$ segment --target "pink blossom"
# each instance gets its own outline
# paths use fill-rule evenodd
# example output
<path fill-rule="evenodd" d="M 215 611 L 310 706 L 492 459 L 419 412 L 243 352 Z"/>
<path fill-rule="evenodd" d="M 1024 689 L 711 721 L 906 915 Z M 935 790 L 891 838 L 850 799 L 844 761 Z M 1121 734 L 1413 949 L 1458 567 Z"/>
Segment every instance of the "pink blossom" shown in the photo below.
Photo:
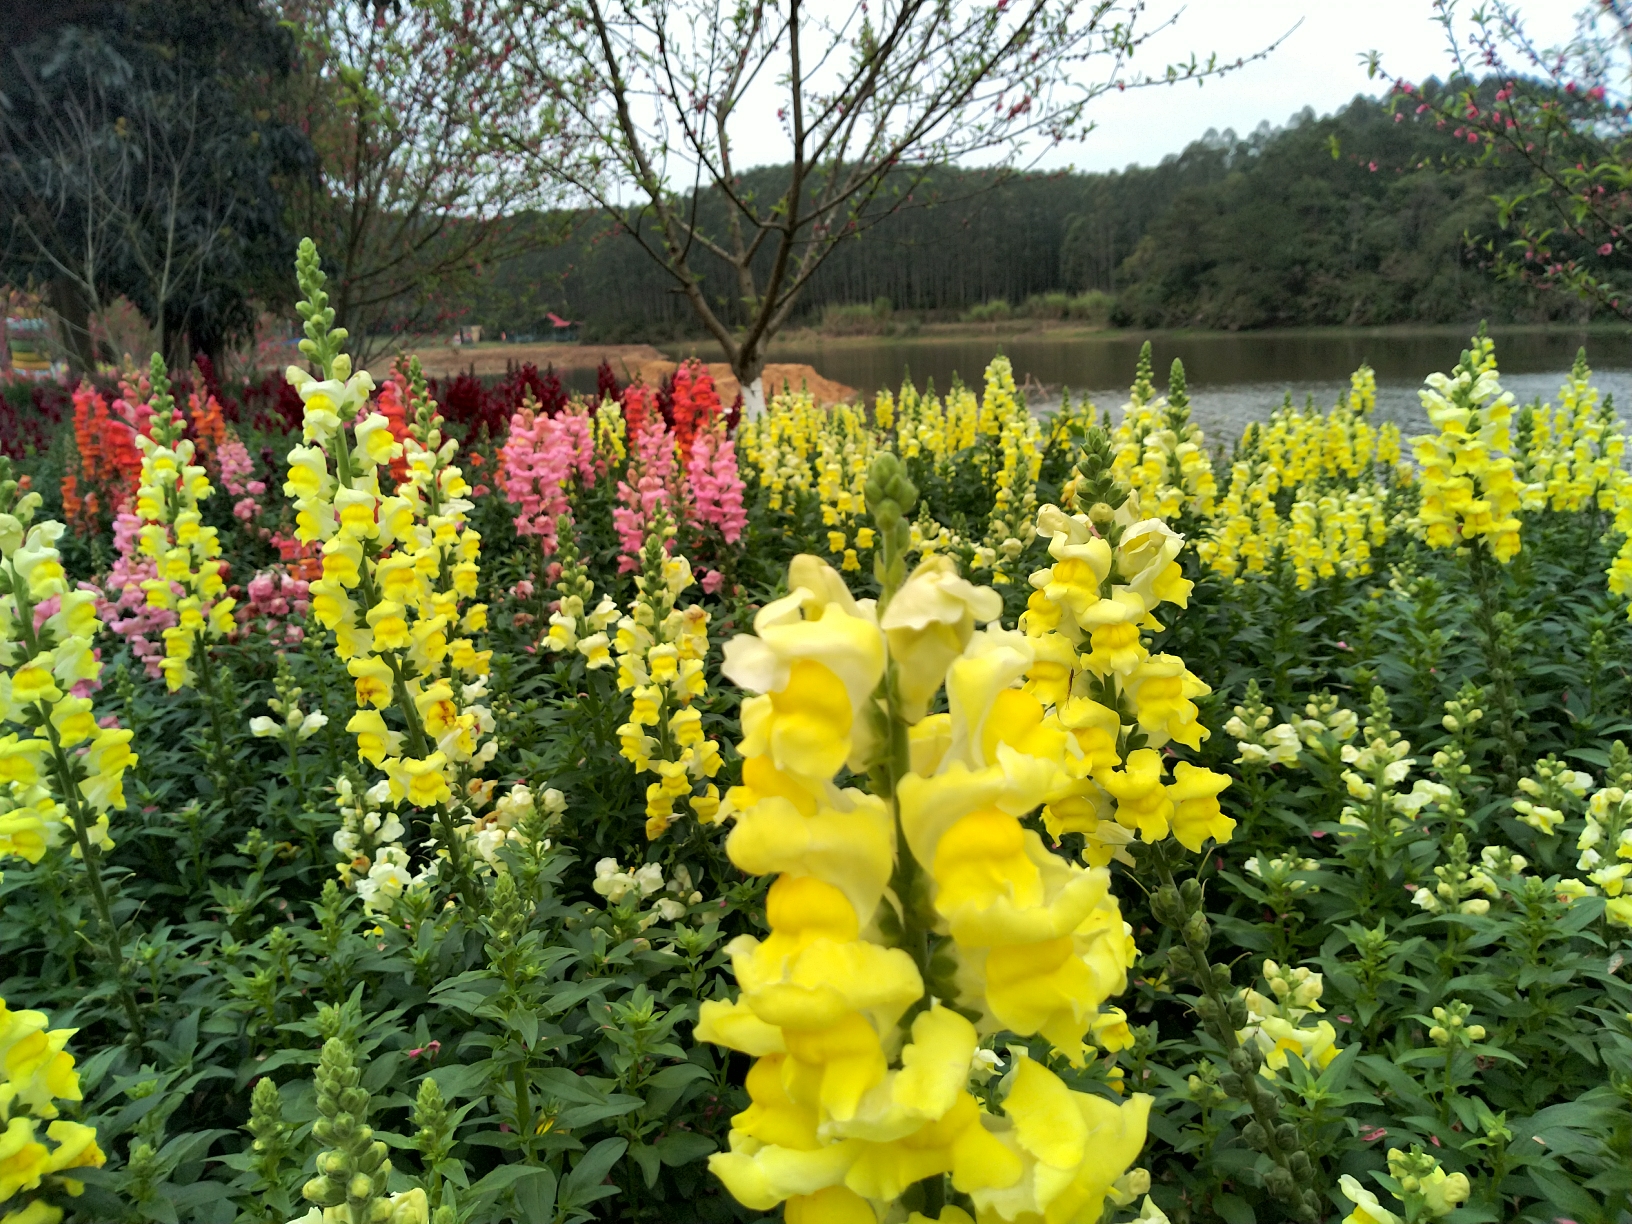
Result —
<path fill-rule="evenodd" d="M 291 645 L 297 644 L 304 638 L 304 621 L 309 611 L 310 597 L 308 582 L 286 571 L 275 567 L 255 574 L 244 589 L 244 602 L 237 610 L 239 635 L 261 634 L 273 641 Z"/>
<path fill-rule="evenodd" d="M 234 516 L 242 521 L 247 522 L 253 519 L 259 511 L 259 505 L 253 497 L 243 497 L 234 504 L 233 509 Z"/>
<path fill-rule="evenodd" d="M 149 606 L 141 582 L 157 577 L 156 562 L 140 553 L 137 539 L 143 522 L 134 514 L 127 511 L 115 516 L 113 529 L 116 558 L 107 574 L 97 583 L 80 585 L 98 594 L 97 607 L 99 619 L 113 632 L 125 639 L 135 657 L 142 662 L 148 675 L 156 680 L 161 674 L 162 645 L 153 639 L 161 638 L 163 630 L 176 624 L 176 614 L 168 609 Z M 179 595 L 184 592 L 178 583 L 172 589 Z"/>
<path fill-rule="evenodd" d="M 246 447 L 237 437 L 229 435 L 225 442 L 218 448 L 217 457 L 221 481 L 229 493 L 236 497 L 252 491 L 251 486 L 262 482 L 246 480 L 254 473 L 253 461 Z M 264 493 L 264 483 L 260 489 Z"/>
<path fill-rule="evenodd" d="M 701 571 L 700 584 L 703 590 L 709 594 L 716 594 L 724 581 L 724 574 L 718 570 L 705 569 Z"/>
<path fill-rule="evenodd" d="M 33 615 L 33 627 L 35 634 L 39 633 L 46 620 L 60 610 L 61 600 L 61 595 L 52 595 L 35 605 Z"/>
<path fill-rule="evenodd" d="M 648 522 L 660 504 L 677 523 L 688 517 L 678 486 L 675 439 L 660 416 L 652 414 L 629 437 L 629 466 L 617 489 L 620 505 L 613 510 L 614 525 L 620 539 L 620 572 L 631 572 L 639 568 L 639 559 Z"/>
<path fill-rule="evenodd" d="M 693 442 L 687 472 L 693 503 L 695 521 L 717 526 L 727 544 L 737 543 L 746 524 L 746 515 L 743 505 L 743 483 L 737 469 L 735 446 L 725 434 L 723 423 L 698 434 Z"/>
<path fill-rule="evenodd" d="M 517 534 L 540 536 L 547 554 L 556 548 L 556 518 L 569 508 L 568 482 L 575 477 L 585 487 L 594 485 L 595 472 L 592 420 L 586 407 L 576 403 L 553 417 L 538 415 L 526 408 L 512 416 L 509 436 L 499 452 L 499 485 L 514 508 Z"/>

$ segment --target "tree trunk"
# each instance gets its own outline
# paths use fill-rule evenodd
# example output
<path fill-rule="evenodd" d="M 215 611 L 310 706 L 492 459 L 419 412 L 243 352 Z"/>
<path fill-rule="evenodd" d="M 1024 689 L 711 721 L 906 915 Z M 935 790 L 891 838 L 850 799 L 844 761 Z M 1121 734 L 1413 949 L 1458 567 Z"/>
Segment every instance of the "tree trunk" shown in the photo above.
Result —
<path fill-rule="evenodd" d="M 49 302 L 61 322 L 62 339 L 67 349 L 70 367 L 75 374 L 84 375 L 94 372 L 96 357 L 90 333 L 89 304 L 81 285 L 68 277 L 59 276 L 52 279 L 49 286 Z"/>

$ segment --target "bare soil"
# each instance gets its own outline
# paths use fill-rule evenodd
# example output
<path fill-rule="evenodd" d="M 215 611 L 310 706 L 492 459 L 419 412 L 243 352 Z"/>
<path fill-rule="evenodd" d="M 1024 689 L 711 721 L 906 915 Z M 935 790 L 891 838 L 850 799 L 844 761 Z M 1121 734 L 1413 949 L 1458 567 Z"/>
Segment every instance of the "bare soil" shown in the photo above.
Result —
<path fill-rule="evenodd" d="M 541 369 L 551 366 L 558 370 L 595 369 L 605 360 L 623 382 L 638 378 L 654 386 L 677 369 L 677 363 L 649 344 L 518 344 L 496 343 L 458 346 L 436 345 L 415 349 L 426 375 L 442 378 L 473 371 L 478 376 L 502 376 L 512 366 L 531 362 Z M 762 377 L 768 394 L 786 385 L 795 390 L 809 389 L 818 404 L 827 405 L 856 399 L 856 389 L 823 377 L 809 364 L 773 363 L 766 365 Z M 733 403 L 740 388 L 727 363 L 708 363 L 708 368 L 724 404 Z M 389 371 L 392 358 L 386 357 L 373 363 L 369 369 L 378 379 Z"/>
<path fill-rule="evenodd" d="M 478 376 L 504 375 L 510 366 L 531 363 L 542 369 L 552 366 L 559 370 L 594 369 L 606 360 L 622 380 L 631 378 L 642 363 L 664 360 L 663 354 L 651 345 L 579 344 L 542 343 L 532 344 L 485 343 L 459 346 L 431 344 L 410 348 L 418 357 L 427 376 L 442 378 L 473 371 Z M 394 356 L 387 355 L 370 364 L 370 372 L 379 378 L 389 371 Z"/>

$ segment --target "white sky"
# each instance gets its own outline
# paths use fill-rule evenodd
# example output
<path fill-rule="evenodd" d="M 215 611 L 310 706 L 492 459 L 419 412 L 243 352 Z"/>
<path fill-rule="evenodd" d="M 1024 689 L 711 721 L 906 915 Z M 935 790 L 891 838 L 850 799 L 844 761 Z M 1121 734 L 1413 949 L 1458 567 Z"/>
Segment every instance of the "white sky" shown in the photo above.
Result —
<path fill-rule="evenodd" d="M 1444 28 L 1434 20 L 1431 0 L 1197 0 L 1186 7 L 1176 26 L 1151 42 L 1144 70 L 1155 73 L 1168 60 L 1185 60 L 1192 48 L 1200 59 L 1215 51 L 1223 62 L 1267 46 L 1301 19 L 1303 23 L 1268 58 L 1219 80 L 1105 95 L 1094 104 L 1098 128 L 1079 144 L 1048 151 L 1041 165 L 1097 171 L 1158 162 L 1166 154 L 1177 153 L 1211 127 L 1247 134 L 1264 119 L 1277 126 L 1307 105 L 1324 115 L 1346 104 L 1358 93 L 1379 94 L 1388 82 L 1368 79 L 1359 57 L 1373 49 L 1382 53 L 1383 70 L 1414 82 L 1447 72 L 1449 59 Z M 1543 45 L 1568 39 L 1579 2 L 1520 0 L 1516 5 L 1533 37 Z M 1151 13 L 1172 11 L 1152 0 Z M 1464 0 L 1464 14 L 1474 6 Z"/>
<path fill-rule="evenodd" d="M 1359 57 L 1373 48 L 1381 53 L 1383 71 L 1413 81 L 1448 73 L 1449 58 L 1444 28 L 1433 19 L 1433 0 L 1190 0 L 1149 0 L 1144 28 L 1150 28 L 1183 6 L 1177 23 L 1153 37 L 1133 65 L 1152 75 L 1161 75 L 1167 64 L 1216 53 L 1222 63 L 1260 51 L 1303 21 L 1269 57 L 1216 80 L 1101 95 L 1091 113 L 1098 126 L 1085 140 L 1049 148 L 1037 163 L 1040 168 L 1097 171 L 1157 163 L 1213 128 L 1232 127 L 1243 136 L 1265 120 L 1278 127 L 1307 105 L 1323 116 L 1349 102 L 1357 93 L 1380 94 L 1389 82 L 1369 79 Z M 748 164 L 776 163 L 789 157 L 788 141 L 774 114 L 781 99 L 768 72 L 738 113 L 733 132 L 739 155 Z M 1574 29 L 1573 15 L 1586 0 L 1511 0 L 1536 42 L 1546 45 L 1566 40 Z M 813 8 L 842 12 L 852 0 L 814 0 Z M 1462 22 L 1479 0 L 1461 0 Z"/>

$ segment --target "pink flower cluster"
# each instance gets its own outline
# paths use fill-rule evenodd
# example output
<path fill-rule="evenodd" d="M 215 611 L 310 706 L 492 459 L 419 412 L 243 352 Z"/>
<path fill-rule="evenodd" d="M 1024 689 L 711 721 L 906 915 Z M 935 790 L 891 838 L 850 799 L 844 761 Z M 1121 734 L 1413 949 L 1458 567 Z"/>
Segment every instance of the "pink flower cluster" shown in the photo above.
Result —
<path fill-rule="evenodd" d="M 310 595 L 308 582 L 287 572 L 269 570 L 258 572 L 245 588 L 245 600 L 237 610 L 238 622 L 237 636 L 263 635 L 276 644 L 296 646 L 304 639 L 304 624 L 310 608 Z"/>
<path fill-rule="evenodd" d="M 262 509 L 260 499 L 266 492 L 266 482 L 253 478 L 254 464 L 247 447 L 235 435 L 229 434 L 220 447 L 217 456 L 221 483 L 234 498 L 233 515 L 245 524 L 255 519 Z"/>
<path fill-rule="evenodd" d="M 629 462 L 625 477 L 618 485 L 618 499 L 621 504 L 613 510 L 614 524 L 620 539 L 619 572 L 632 572 L 638 569 L 647 525 L 656 507 L 664 504 L 672 520 L 679 521 L 684 509 L 676 495 L 676 442 L 661 417 L 655 413 L 629 432 Z"/>
<path fill-rule="evenodd" d="M 575 474 L 586 487 L 594 484 L 596 473 L 592 420 L 583 405 L 570 405 L 554 417 L 536 414 L 528 409 L 519 410 L 511 419 L 509 435 L 499 454 L 499 481 L 505 495 L 514 508 L 517 534 L 541 536 L 546 554 L 556 549 L 556 518 L 570 507 L 567 486 Z"/>
<path fill-rule="evenodd" d="M 157 576 L 156 562 L 139 553 L 137 537 L 143 522 L 134 514 L 126 511 L 116 515 L 113 527 L 116 559 L 99 586 L 98 614 L 104 625 L 126 640 L 135 658 L 141 661 L 150 678 L 157 679 L 162 675 L 160 664 L 164 656 L 162 631 L 178 623 L 173 610 L 149 606 L 140 583 Z M 175 591 L 181 593 L 180 584 L 173 584 Z"/>
<path fill-rule="evenodd" d="M 253 461 L 246 446 L 234 435 L 230 435 L 218 450 L 217 460 L 221 482 L 231 496 L 240 497 L 246 495 L 254 469 Z"/>
<path fill-rule="evenodd" d="M 746 515 L 743 505 L 744 486 L 738 471 L 735 446 L 725 432 L 722 424 L 698 433 L 692 443 L 689 461 L 686 466 L 687 483 L 692 497 L 692 517 L 697 523 L 716 526 L 727 544 L 737 543 L 746 524 Z"/>

